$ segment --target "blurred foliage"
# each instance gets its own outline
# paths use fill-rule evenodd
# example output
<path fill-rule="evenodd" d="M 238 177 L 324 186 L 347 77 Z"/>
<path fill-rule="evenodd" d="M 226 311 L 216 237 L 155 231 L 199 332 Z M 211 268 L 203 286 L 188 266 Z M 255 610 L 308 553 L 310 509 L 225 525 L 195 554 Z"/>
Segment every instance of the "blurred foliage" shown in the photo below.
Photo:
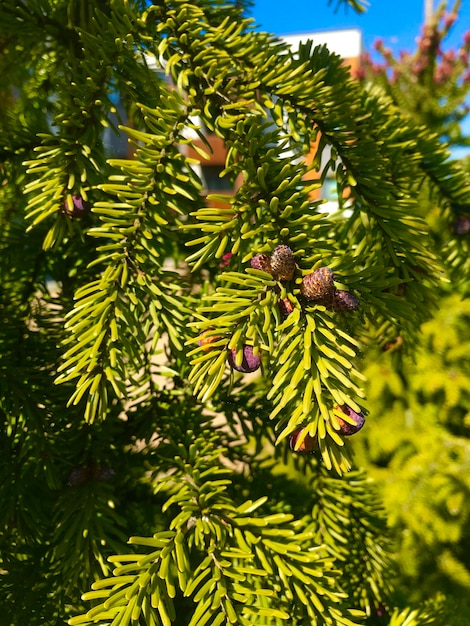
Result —
<path fill-rule="evenodd" d="M 370 410 L 377 417 L 358 442 L 358 459 L 378 481 L 397 556 L 397 576 L 395 592 L 399 605 L 415 601 L 423 607 L 423 612 L 394 613 L 391 623 L 467 624 L 470 613 L 468 598 L 470 575 L 468 520 L 469 483 L 467 473 L 470 456 L 470 395 L 469 324 L 470 305 L 468 300 L 469 278 L 468 251 L 470 227 L 470 205 L 451 200 L 440 206 L 426 187 L 421 189 L 422 213 L 429 225 L 432 238 L 440 248 L 449 279 L 439 290 L 439 310 L 435 317 L 421 325 L 421 340 L 406 355 L 403 350 L 405 341 L 400 333 L 381 349 L 367 355 L 368 396 Z M 456 2 L 450 10 L 443 4 L 423 29 L 413 53 L 401 53 L 397 59 L 379 40 L 376 47 L 384 62 L 376 63 L 367 55 L 358 77 L 383 89 L 396 105 L 441 138 L 454 151 L 470 144 L 465 122 L 469 112 L 469 62 L 470 30 L 465 34 L 461 45 L 455 50 L 448 48 L 446 39 L 458 17 L 460 3 Z M 462 167 L 468 170 L 468 156 L 461 159 Z M 408 286 L 402 285 L 401 296 L 407 298 Z M 428 612 L 428 621 L 420 622 Z"/>
<path fill-rule="evenodd" d="M 459 601 L 467 596 L 470 580 L 470 564 L 468 556 L 469 496 L 468 464 L 470 457 L 470 362 L 468 358 L 470 311 L 470 302 L 454 294 L 443 298 L 440 310 L 435 319 L 422 326 L 423 339 L 411 358 L 400 354 L 400 349 L 378 353 L 367 369 L 369 383 L 368 394 L 371 409 L 377 417 L 358 443 L 360 461 L 368 466 L 381 485 L 381 494 L 387 510 L 387 518 L 392 529 L 398 558 L 400 587 L 409 600 L 421 602 L 440 593 L 462 606 L 461 618 L 468 614 L 468 603 Z"/>

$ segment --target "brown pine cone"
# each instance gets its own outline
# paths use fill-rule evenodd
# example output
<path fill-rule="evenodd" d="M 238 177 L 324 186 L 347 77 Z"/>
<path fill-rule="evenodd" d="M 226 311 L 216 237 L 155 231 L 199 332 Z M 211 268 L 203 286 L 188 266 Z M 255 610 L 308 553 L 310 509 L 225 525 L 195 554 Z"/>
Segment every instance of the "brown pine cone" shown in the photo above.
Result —
<path fill-rule="evenodd" d="M 338 312 L 347 312 L 355 310 L 359 305 L 359 301 L 354 295 L 347 291 L 343 290 L 335 290 L 331 296 L 328 300 L 327 307 L 332 310 Z"/>
<path fill-rule="evenodd" d="M 286 245 L 281 245 L 276 247 L 271 256 L 270 260 L 272 272 L 276 279 L 289 281 L 293 279 L 296 267 L 294 255 L 293 251 Z"/>
<path fill-rule="evenodd" d="M 285 319 L 293 312 L 294 308 L 294 306 L 292 302 L 287 298 L 283 298 L 278 301 L 278 306 L 282 317 Z"/>
<path fill-rule="evenodd" d="M 331 297 L 335 291 L 334 282 L 334 275 L 331 269 L 325 267 L 321 267 L 304 277 L 301 284 L 300 289 L 301 294 L 308 300 L 313 301 L 325 300 Z"/>
<path fill-rule="evenodd" d="M 270 259 L 269 255 L 260 253 L 261 254 L 257 254 L 251 258 L 250 262 L 251 268 L 261 270 L 271 274 L 273 273 L 272 271 Z"/>

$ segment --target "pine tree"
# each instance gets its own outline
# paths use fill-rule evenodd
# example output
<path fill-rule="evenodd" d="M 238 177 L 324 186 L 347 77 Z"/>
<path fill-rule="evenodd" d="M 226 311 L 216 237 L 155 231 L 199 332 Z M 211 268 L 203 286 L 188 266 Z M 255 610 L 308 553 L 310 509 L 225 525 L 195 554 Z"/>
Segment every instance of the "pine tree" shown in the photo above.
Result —
<path fill-rule="evenodd" d="M 380 624 L 389 612 L 391 625 L 432 623 L 433 610 L 394 605 L 392 547 L 377 490 L 352 456 L 356 445 L 376 416 L 368 413 L 364 373 L 367 353 L 401 336 L 405 355 L 419 342 L 419 328 L 437 312 L 446 265 L 424 219 L 419 191 L 425 185 L 443 211 L 450 201 L 470 205 L 469 173 L 452 161 L 440 139 L 399 109 L 384 91 L 355 81 L 339 57 L 307 41 L 296 52 L 274 37 L 255 29 L 242 4 L 208 0 L 114 1 L 4 0 L 0 3 L 1 79 L 1 315 L 0 341 L 2 440 L 0 497 L 1 623 L 16 626 L 43 624 L 157 625 L 278 624 Z M 208 129 L 229 148 L 222 177 L 236 187 L 235 193 L 208 197 L 196 168 L 212 148 L 205 138 Z M 337 179 L 339 212 L 327 216 L 315 194 L 328 174 Z M 127 135 L 129 158 L 107 154 L 104 127 Z M 457 248 L 456 259 L 464 266 L 463 249 Z M 304 158 L 315 147 L 312 163 Z"/>

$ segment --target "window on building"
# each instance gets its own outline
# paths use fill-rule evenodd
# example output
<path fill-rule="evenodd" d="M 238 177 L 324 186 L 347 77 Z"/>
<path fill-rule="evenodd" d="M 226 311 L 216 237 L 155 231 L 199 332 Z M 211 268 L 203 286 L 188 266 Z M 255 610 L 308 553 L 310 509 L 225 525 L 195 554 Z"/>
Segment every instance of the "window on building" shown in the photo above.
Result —
<path fill-rule="evenodd" d="M 230 180 L 227 176 L 221 177 L 220 175 L 224 169 L 224 165 L 205 165 L 201 164 L 201 176 L 204 187 L 207 191 L 214 192 L 233 191 L 233 186 Z"/>

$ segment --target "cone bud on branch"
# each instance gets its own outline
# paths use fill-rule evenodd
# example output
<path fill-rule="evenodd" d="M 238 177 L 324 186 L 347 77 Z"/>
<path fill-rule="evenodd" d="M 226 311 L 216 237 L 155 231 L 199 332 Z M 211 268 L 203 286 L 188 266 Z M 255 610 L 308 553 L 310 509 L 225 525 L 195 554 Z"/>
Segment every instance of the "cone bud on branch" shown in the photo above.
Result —
<path fill-rule="evenodd" d="M 294 255 L 293 251 L 286 245 L 281 245 L 276 247 L 271 256 L 270 261 L 272 272 L 276 279 L 283 281 L 283 280 L 288 281 L 293 279 L 296 267 Z"/>
<path fill-rule="evenodd" d="M 305 429 L 306 428 L 302 427 L 293 432 L 289 437 L 289 446 L 291 450 L 297 453 L 302 454 L 313 454 L 317 448 L 318 444 L 317 436 L 311 436 L 310 434 L 306 434 L 303 439 L 298 443 Z"/>
<path fill-rule="evenodd" d="M 344 420 L 340 417 L 337 416 L 337 419 L 340 425 L 340 433 L 346 436 L 352 435 L 356 433 L 364 426 L 365 420 L 364 414 L 362 412 L 358 413 L 346 404 L 334 407 L 350 418 L 349 421 Z"/>
<path fill-rule="evenodd" d="M 247 345 L 243 347 L 243 358 L 241 364 L 236 364 L 236 356 L 237 350 L 234 348 L 228 352 L 228 362 L 231 368 L 242 373 L 250 373 L 256 371 L 260 366 L 261 361 L 259 356 L 254 354 L 252 346 L 247 346 Z"/>
<path fill-rule="evenodd" d="M 320 267 L 315 270 L 303 278 L 300 288 L 301 293 L 308 301 L 314 301 L 325 300 L 333 295 L 335 289 L 334 284 L 334 275 L 331 269 L 324 267 Z"/>

